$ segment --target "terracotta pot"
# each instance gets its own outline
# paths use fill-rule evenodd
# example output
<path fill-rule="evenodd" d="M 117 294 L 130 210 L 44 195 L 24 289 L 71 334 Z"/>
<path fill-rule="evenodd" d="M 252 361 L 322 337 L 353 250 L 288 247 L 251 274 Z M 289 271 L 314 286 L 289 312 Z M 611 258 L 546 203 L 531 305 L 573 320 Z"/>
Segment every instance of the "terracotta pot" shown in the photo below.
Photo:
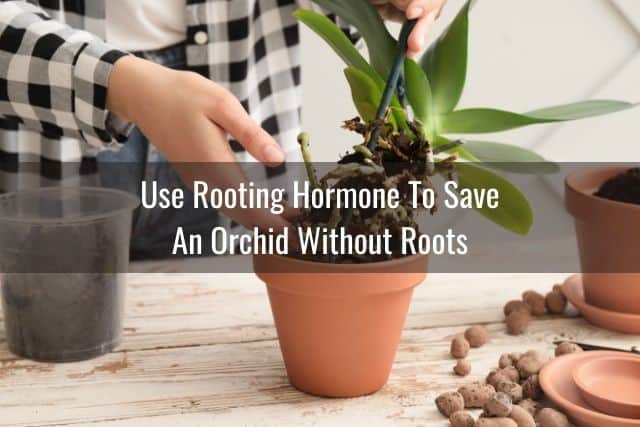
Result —
<path fill-rule="evenodd" d="M 583 282 L 585 298 L 588 303 L 601 308 L 618 312 L 640 314 L 640 206 L 608 200 L 593 195 L 602 184 L 610 178 L 627 170 L 629 167 L 603 167 L 575 172 L 567 177 L 565 184 L 566 207 L 575 219 L 577 238 L 583 275 Z"/>
<path fill-rule="evenodd" d="M 330 397 L 353 397 L 373 393 L 385 385 L 392 366 L 414 288 L 426 278 L 427 256 L 415 256 L 384 262 L 346 265 L 313 263 L 280 256 L 261 255 L 254 257 L 254 267 L 257 274 L 266 284 L 283 357 L 290 382 L 297 389 L 315 395 Z"/>

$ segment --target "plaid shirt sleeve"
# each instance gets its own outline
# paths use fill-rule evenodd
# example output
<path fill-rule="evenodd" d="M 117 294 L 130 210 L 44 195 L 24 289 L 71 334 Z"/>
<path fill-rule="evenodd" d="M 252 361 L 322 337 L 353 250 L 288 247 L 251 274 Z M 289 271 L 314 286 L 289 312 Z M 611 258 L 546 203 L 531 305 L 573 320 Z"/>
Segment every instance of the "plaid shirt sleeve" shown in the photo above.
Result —
<path fill-rule="evenodd" d="M 6 120 L 13 121 L 28 129 L 53 139 L 67 136 L 82 139 L 92 146 L 102 148 L 118 145 L 125 140 L 131 125 L 110 114 L 106 108 L 106 100 L 108 79 L 114 63 L 126 53 L 113 48 L 88 32 L 77 30 L 53 20 L 40 8 L 23 1 L 0 2 L 0 113 Z"/>

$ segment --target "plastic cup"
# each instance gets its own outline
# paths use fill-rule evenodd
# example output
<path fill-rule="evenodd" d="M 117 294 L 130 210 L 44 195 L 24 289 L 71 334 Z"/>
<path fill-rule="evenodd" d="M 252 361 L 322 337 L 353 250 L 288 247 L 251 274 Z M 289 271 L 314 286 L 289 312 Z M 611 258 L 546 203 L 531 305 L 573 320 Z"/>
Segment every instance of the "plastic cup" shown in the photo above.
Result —
<path fill-rule="evenodd" d="M 6 337 L 10 351 L 19 356 L 45 362 L 65 362 L 89 359 L 110 352 L 121 342 L 126 276 L 129 260 L 129 247 L 132 212 L 140 203 L 136 197 L 121 191 L 99 188 L 78 187 L 70 188 L 53 187 L 41 189 L 21 191 L 0 196 L 0 275 Z"/>

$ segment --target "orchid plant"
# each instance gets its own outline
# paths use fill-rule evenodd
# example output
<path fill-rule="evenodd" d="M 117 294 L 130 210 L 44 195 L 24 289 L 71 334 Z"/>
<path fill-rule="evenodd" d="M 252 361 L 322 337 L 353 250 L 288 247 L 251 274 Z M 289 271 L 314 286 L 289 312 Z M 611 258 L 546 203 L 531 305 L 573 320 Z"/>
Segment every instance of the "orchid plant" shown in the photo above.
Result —
<path fill-rule="evenodd" d="M 453 163 L 459 187 L 475 190 L 498 189 L 500 193 L 499 209 L 476 209 L 485 217 L 508 230 L 520 234 L 527 234 L 533 223 L 532 210 L 524 194 L 498 173 L 554 173 L 558 167 L 530 150 L 507 144 L 470 139 L 454 139 L 449 135 L 467 135 L 500 132 L 530 125 L 567 121 L 611 113 L 630 108 L 635 104 L 611 100 L 591 100 L 518 113 L 492 108 L 474 108 L 456 109 L 465 85 L 468 63 L 469 15 L 474 0 L 467 0 L 451 24 L 418 61 L 405 59 L 403 80 L 405 92 L 393 97 L 384 124 L 376 123 L 376 111 L 381 99 L 387 76 L 391 73 L 399 42 L 391 35 L 375 9 L 368 0 L 313 0 L 319 5 L 345 20 L 359 32 L 368 47 L 369 61 L 365 58 L 338 26 L 324 15 L 304 9 L 295 12 L 295 17 L 324 39 L 346 64 L 345 75 L 351 89 L 352 99 L 360 117 L 345 123 L 345 127 L 362 134 L 365 140 L 339 163 L 380 166 L 391 154 L 394 160 L 410 162 L 432 158 L 434 167 L 419 170 L 423 181 L 436 174 L 452 174 Z M 367 147 L 367 139 L 373 126 L 381 126 L 385 129 L 373 154 Z M 346 178 L 340 185 L 348 185 L 354 168 L 343 168 L 344 176 L 334 173 L 320 181 L 325 185 L 330 178 Z M 389 176 L 388 169 L 386 175 L 380 179 L 380 185 L 398 185 L 398 176 Z M 321 221 L 335 226 L 341 219 L 334 211 Z M 305 161 L 309 167 L 308 142 L 304 136 L 301 141 Z M 399 222 L 406 218 L 406 211 L 399 214 Z M 363 219 L 363 225 L 372 223 L 369 219 Z"/>

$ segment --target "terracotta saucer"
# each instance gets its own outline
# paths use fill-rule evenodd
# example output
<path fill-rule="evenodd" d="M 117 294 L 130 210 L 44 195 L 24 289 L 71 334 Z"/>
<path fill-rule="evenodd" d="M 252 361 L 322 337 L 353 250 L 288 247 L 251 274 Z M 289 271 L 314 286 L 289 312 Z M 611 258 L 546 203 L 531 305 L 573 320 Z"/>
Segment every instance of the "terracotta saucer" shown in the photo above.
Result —
<path fill-rule="evenodd" d="M 634 359 L 638 357 L 633 355 L 624 356 L 617 352 L 603 351 L 592 351 L 588 352 L 575 353 L 555 358 L 544 367 L 540 374 L 540 384 L 547 397 L 560 407 L 572 420 L 578 427 L 640 427 L 640 420 L 611 416 L 598 412 L 586 403 L 572 377 L 573 370 L 582 363 L 604 357 L 630 358 Z"/>
<path fill-rule="evenodd" d="M 640 357 L 633 358 L 616 356 L 592 359 L 580 364 L 573 370 L 573 378 L 585 401 L 600 412 L 615 416 L 640 420 Z"/>
<path fill-rule="evenodd" d="M 564 283 L 562 287 L 563 292 L 567 298 L 580 312 L 585 319 L 591 323 L 602 328 L 613 331 L 629 334 L 640 334 L 640 314 L 621 313 L 607 310 L 591 305 L 585 301 L 582 283 L 582 277 L 579 273 L 568 278 Z"/>

